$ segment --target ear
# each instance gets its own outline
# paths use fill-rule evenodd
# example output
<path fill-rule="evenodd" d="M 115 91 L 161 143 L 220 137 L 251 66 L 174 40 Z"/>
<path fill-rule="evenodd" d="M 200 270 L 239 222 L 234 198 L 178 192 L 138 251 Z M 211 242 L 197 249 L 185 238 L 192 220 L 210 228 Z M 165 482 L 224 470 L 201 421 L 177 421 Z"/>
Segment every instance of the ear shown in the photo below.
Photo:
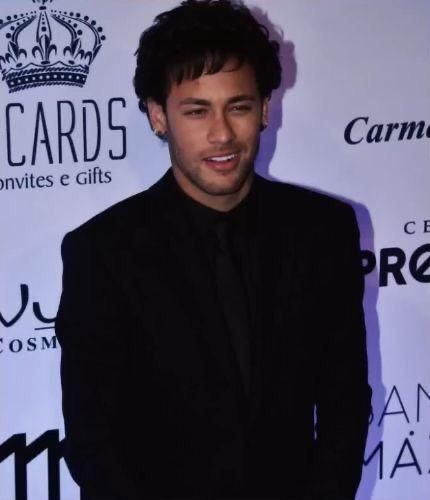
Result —
<path fill-rule="evenodd" d="M 269 103 L 269 99 L 268 97 L 264 97 L 262 102 L 262 106 L 261 123 L 262 127 L 265 128 L 268 126 L 268 119 Z"/>
<path fill-rule="evenodd" d="M 167 125 L 167 121 L 165 113 L 161 104 L 158 103 L 152 99 L 148 99 L 146 105 L 147 103 L 148 116 L 152 129 L 155 133 L 163 135 L 166 133 Z"/>

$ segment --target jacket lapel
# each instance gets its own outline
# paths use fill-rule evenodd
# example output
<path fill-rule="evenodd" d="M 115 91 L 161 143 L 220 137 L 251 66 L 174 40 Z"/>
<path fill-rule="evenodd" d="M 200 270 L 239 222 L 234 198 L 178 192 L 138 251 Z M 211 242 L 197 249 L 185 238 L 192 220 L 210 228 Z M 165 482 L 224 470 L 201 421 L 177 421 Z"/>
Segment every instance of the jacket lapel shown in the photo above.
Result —
<path fill-rule="evenodd" d="M 256 322 L 253 378 L 253 395 L 250 408 L 249 426 L 255 421 L 265 393 L 273 382 L 270 379 L 275 368 L 274 360 L 279 358 L 276 354 L 279 335 L 288 335 L 292 333 L 284 331 L 287 321 L 288 311 L 280 304 L 293 304 L 294 276 L 297 262 L 295 249 L 295 241 L 297 234 L 292 216 L 293 212 L 289 206 L 291 201 L 285 198 L 285 188 L 281 196 L 275 184 L 257 175 L 256 180 L 259 184 L 257 235 L 258 275 L 256 297 Z"/>
<path fill-rule="evenodd" d="M 279 242 L 277 235 L 280 228 L 275 224 L 274 215 L 271 211 L 271 200 L 267 188 L 265 180 L 256 176 L 255 180 L 259 182 L 257 214 L 257 270 L 256 315 L 253 360 L 253 375 L 252 394 L 249 417 L 250 426 L 256 418 L 263 395 L 263 389 L 271 369 L 270 356 L 274 346 L 274 334 L 273 325 L 276 321 L 276 311 L 273 307 L 273 302 L 276 295 L 277 279 L 280 274 L 281 269 Z"/>
<path fill-rule="evenodd" d="M 196 341 L 200 343 L 208 359 L 230 380 L 236 380 L 236 391 L 240 388 L 239 372 L 217 301 L 214 286 L 209 272 L 204 249 L 192 231 L 186 215 L 177 202 L 177 193 L 173 174 L 170 168 L 161 179 L 148 190 L 148 210 L 150 215 L 145 222 L 145 228 L 137 238 L 134 253 L 138 255 L 146 254 L 145 259 L 151 259 L 151 266 L 155 271 L 155 278 L 159 291 L 163 290 L 166 304 L 173 304 L 184 325 L 188 325 L 190 333 L 195 335 Z M 147 292 L 148 285 L 144 280 L 141 285 Z M 166 314 L 170 314 L 170 306 L 167 306 Z"/>
<path fill-rule="evenodd" d="M 189 326 L 190 331 L 195 335 L 196 341 L 200 342 L 208 360 L 230 381 L 234 381 L 238 398 L 243 402 L 244 396 L 236 359 L 230 345 L 223 319 L 217 301 L 214 286 L 209 273 L 205 253 L 196 239 L 184 214 L 178 210 L 173 174 L 170 168 L 163 177 L 148 190 L 145 222 L 136 240 L 130 256 L 138 256 L 139 260 L 150 261 L 154 272 L 153 279 L 160 293 L 164 293 L 166 303 L 175 304 L 175 310 Z M 288 219 L 292 216 L 284 199 L 281 204 L 274 190 L 272 183 L 257 175 L 254 180 L 258 183 L 257 219 L 257 263 L 256 318 L 255 322 L 251 396 L 248 408 L 248 426 L 255 420 L 273 369 L 274 352 L 284 312 L 277 306 L 281 292 L 285 298 L 292 291 L 285 278 L 293 277 L 294 268 L 292 228 L 286 231 L 286 225 L 290 228 Z M 139 276 L 137 272 L 136 283 L 142 294 L 149 294 L 147 276 Z M 165 314 L 171 314 L 169 308 Z"/>

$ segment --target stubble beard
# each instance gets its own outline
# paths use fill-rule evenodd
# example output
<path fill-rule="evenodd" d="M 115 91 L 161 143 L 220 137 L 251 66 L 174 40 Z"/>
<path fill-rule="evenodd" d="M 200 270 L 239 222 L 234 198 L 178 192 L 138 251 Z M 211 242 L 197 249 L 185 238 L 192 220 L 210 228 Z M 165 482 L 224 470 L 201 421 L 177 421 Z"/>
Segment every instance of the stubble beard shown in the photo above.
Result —
<path fill-rule="evenodd" d="M 204 166 L 197 170 L 181 170 L 184 174 L 194 186 L 208 195 L 217 196 L 237 194 L 243 187 L 250 175 L 252 175 L 253 167 L 253 163 L 249 163 L 244 166 L 237 172 L 231 172 L 225 175 L 229 179 L 227 183 L 222 180 L 223 174 L 214 172 L 214 175 L 219 175 L 221 182 L 213 181 L 205 177 Z M 234 180 L 228 177 L 234 175 Z"/>
<path fill-rule="evenodd" d="M 202 165 L 197 168 L 189 168 L 180 161 L 180 155 L 177 155 L 174 147 L 169 147 L 172 161 L 174 165 L 188 180 L 194 187 L 208 195 L 215 196 L 219 196 L 236 194 L 241 190 L 248 179 L 253 175 L 254 167 L 254 162 L 259 150 L 259 140 L 255 151 L 247 163 L 241 166 L 240 165 L 233 171 L 225 174 L 227 178 L 234 175 L 234 179 L 226 183 L 221 180 L 221 182 L 211 181 L 207 176 L 206 168 Z M 222 179 L 223 173 L 212 172 L 212 175 L 219 175 L 219 178 Z"/>

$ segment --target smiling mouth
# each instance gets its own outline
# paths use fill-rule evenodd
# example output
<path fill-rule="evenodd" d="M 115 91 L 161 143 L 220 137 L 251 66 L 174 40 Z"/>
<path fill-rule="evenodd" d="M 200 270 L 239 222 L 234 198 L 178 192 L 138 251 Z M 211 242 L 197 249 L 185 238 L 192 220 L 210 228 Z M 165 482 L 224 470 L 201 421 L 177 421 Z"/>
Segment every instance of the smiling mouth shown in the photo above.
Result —
<path fill-rule="evenodd" d="M 239 153 L 229 153 L 231 154 L 216 155 L 204 158 L 204 164 L 208 167 L 213 171 L 218 172 L 229 172 L 235 169 L 238 165 L 240 156 Z"/>
<path fill-rule="evenodd" d="M 213 156 L 205 158 L 206 161 L 218 163 L 223 163 L 228 162 L 234 159 L 238 156 L 238 153 L 232 153 L 232 154 L 216 156 Z"/>

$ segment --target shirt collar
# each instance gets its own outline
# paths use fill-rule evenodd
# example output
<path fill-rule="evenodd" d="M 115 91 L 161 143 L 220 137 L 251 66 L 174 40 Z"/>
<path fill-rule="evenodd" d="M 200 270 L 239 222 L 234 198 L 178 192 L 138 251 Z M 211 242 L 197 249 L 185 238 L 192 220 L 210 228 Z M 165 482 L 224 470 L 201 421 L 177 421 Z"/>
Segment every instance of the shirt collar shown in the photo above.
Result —
<path fill-rule="evenodd" d="M 195 200 L 185 193 L 174 178 L 175 189 L 181 204 L 188 213 L 194 223 L 201 229 L 210 229 L 216 223 L 223 220 L 236 226 L 250 227 L 256 219 L 256 201 L 258 188 L 256 180 L 254 176 L 248 193 L 237 205 L 227 212 L 219 211 L 205 205 Z"/>

